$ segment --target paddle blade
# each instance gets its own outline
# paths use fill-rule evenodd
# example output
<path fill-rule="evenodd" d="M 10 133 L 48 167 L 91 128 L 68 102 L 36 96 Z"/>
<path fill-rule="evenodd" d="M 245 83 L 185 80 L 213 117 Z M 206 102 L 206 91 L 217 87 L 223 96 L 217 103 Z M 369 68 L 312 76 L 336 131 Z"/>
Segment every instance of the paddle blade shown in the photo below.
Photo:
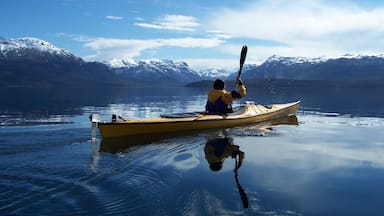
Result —
<path fill-rule="evenodd" d="M 247 47 L 245 44 L 242 48 L 240 58 L 240 68 L 238 72 L 238 77 L 242 76 L 241 75 L 242 69 L 246 58 L 247 52 Z"/>
<path fill-rule="evenodd" d="M 242 68 L 244 64 L 246 58 L 247 52 L 247 47 L 245 44 L 242 48 L 241 52 L 240 61 L 240 67 Z"/>

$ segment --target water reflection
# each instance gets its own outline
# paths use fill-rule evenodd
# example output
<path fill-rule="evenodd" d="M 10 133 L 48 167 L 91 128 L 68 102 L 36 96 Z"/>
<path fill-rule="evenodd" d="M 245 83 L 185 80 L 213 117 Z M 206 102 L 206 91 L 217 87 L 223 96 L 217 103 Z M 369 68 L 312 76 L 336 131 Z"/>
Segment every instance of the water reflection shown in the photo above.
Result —
<path fill-rule="evenodd" d="M 151 136 L 145 135 L 146 136 L 140 135 L 136 135 L 123 137 L 103 139 L 101 140 L 100 145 L 99 151 L 101 152 L 113 154 L 120 153 L 128 153 L 135 150 L 137 148 L 143 147 L 150 144 L 159 144 L 166 139 L 175 138 L 189 137 L 197 133 L 192 132 L 190 133 L 175 133 L 153 134 L 149 135 Z"/>
<path fill-rule="evenodd" d="M 245 152 L 241 151 L 239 146 L 233 143 L 233 138 L 225 132 L 223 136 L 219 136 L 209 137 L 206 144 L 204 148 L 205 158 L 209 164 L 209 168 L 214 172 L 220 171 L 222 169 L 224 161 L 229 158 L 234 159 L 235 161 L 235 165 L 234 172 L 235 180 L 242 202 L 244 208 L 248 208 L 248 198 L 244 190 L 240 184 L 238 175 L 238 171 L 241 166 L 243 161 L 245 157 Z"/>
<path fill-rule="evenodd" d="M 61 119 L 67 116 L 77 116 L 90 113 L 107 114 L 120 114 L 124 116 L 148 117 L 150 115 L 158 115 L 158 113 L 184 110 L 191 106 L 190 100 L 197 101 L 196 97 L 202 94 L 201 90 L 182 88 L 104 88 L 100 89 L 82 88 L 0 88 L 0 126 L 28 125 L 35 124 L 57 123 L 67 122 Z M 199 109 L 204 106 L 199 105 Z"/>
<path fill-rule="evenodd" d="M 157 116 L 164 113 L 198 111 L 204 109 L 207 89 L 182 87 L 172 88 L 105 88 L 101 89 L 71 88 L 62 89 L 58 88 L 49 89 L 27 88 L 0 88 L 0 123 L 4 125 L 26 125 L 31 124 L 29 119 L 45 119 L 46 122 L 61 123 L 61 117 L 68 115 L 81 115 L 91 113 L 102 115 L 119 114 L 125 118 Z M 320 88 L 298 87 L 283 87 L 275 86 L 273 91 L 265 87 L 250 86 L 245 100 L 250 100 L 262 104 L 280 103 L 289 101 L 302 100 L 300 111 L 312 111 L 322 113 L 335 113 L 344 115 L 382 117 L 384 116 L 384 100 L 380 100 L 383 88 Z M 33 124 L 44 124 L 44 122 L 33 121 Z"/>
<path fill-rule="evenodd" d="M 100 143 L 99 152 L 113 154 L 135 156 L 137 161 L 143 161 L 143 159 L 136 158 L 141 149 L 146 152 L 156 148 L 156 151 L 149 154 L 145 154 L 146 161 L 152 164 L 161 164 L 162 166 L 169 165 L 176 168 L 180 171 L 202 172 L 195 170 L 199 168 L 198 164 L 205 162 L 210 171 L 215 173 L 221 171 L 224 163 L 228 164 L 233 163 L 233 176 L 243 208 L 249 208 L 249 201 L 246 190 L 242 186 L 240 179 L 241 175 L 241 169 L 244 163 L 246 154 L 234 141 L 234 137 L 245 136 L 260 136 L 259 131 L 273 131 L 273 126 L 284 125 L 298 125 L 298 120 L 296 116 L 291 116 L 257 123 L 243 127 L 225 129 L 207 130 L 198 132 L 165 134 L 153 134 L 150 136 L 133 136 L 121 138 L 102 139 Z M 182 169 L 177 165 L 182 163 L 195 164 L 187 169 Z M 164 147 L 169 150 L 163 152 L 158 152 Z M 98 158 L 98 153 L 94 152 L 94 158 Z M 204 157 L 199 157 L 201 151 Z M 98 165 L 94 161 L 93 166 Z M 219 178 L 215 175 L 213 178 Z M 145 147 L 152 146 L 149 148 Z M 218 179 L 212 180 L 217 181 Z"/>

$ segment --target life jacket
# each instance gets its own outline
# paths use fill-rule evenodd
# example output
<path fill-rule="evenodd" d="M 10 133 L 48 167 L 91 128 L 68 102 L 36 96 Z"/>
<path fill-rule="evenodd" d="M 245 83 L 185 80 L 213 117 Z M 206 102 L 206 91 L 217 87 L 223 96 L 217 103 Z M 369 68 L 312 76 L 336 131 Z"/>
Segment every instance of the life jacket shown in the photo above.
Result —
<path fill-rule="evenodd" d="M 206 111 L 210 114 L 224 114 L 228 113 L 233 112 L 232 107 L 231 105 L 228 105 L 223 102 L 220 96 L 214 103 L 207 101 L 206 106 Z"/>

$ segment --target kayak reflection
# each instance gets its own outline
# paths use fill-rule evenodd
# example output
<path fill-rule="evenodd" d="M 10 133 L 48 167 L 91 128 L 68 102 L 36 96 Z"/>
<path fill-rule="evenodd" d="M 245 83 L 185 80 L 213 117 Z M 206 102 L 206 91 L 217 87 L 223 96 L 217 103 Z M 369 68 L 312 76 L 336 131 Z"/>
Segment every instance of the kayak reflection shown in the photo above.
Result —
<path fill-rule="evenodd" d="M 198 131 L 194 132 L 172 133 L 165 133 L 146 135 L 138 135 L 123 137 L 102 139 L 100 145 L 99 151 L 113 154 L 118 153 L 129 152 L 133 149 L 137 148 L 144 145 L 156 143 L 161 142 L 162 140 L 179 137 L 188 137 L 200 134 L 216 132 L 219 130 L 213 129 L 215 130 Z M 294 115 L 286 117 L 283 118 L 275 119 L 268 121 L 259 122 L 252 125 L 247 125 L 247 127 L 238 127 L 242 130 L 246 130 L 251 131 L 257 129 L 269 129 L 274 126 L 281 125 L 298 125 L 297 117 Z M 229 133 L 231 133 L 231 129 L 226 129 Z M 222 140 L 223 143 L 227 140 Z M 235 134 L 238 136 L 241 134 Z"/>
<path fill-rule="evenodd" d="M 225 135 L 223 137 L 209 138 L 208 139 L 204 149 L 205 157 L 209 165 L 209 167 L 212 171 L 216 172 L 221 170 L 224 162 L 227 158 L 231 158 L 235 160 L 235 166 L 234 171 L 235 175 L 235 179 L 237 186 L 242 202 L 244 208 L 248 208 L 248 198 L 244 190 L 240 184 L 238 175 L 238 171 L 241 166 L 243 161 L 245 157 L 245 152 L 241 151 L 239 146 L 233 143 L 233 138 L 228 135 L 224 132 Z"/>
<path fill-rule="evenodd" d="M 102 139 L 100 145 L 99 151 L 102 152 L 113 154 L 118 153 L 126 153 L 130 152 L 135 149 L 138 148 L 151 144 L 156 143 L 160 143 L 165 140 L 168 139 L 179 137 L 188 137 L 194 134 L 192 133 L 173 133 L 169 134 L 162 134 L 140 135 L 136 135 L 116 138 L 112 138 Z"/>

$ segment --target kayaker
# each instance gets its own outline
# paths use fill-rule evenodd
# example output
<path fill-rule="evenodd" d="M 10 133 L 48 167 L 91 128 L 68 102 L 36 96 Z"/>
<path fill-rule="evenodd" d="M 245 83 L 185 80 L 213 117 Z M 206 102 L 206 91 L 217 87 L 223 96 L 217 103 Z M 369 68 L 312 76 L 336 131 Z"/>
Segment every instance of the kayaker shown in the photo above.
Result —
<path fill-rule="evenodd" d="M 225 90 L 225 81 L 221 79 L 216 79 L 213 84 L 213 89 L 211 89 L 208 93 L 208 97 L 206 105 L 206 112 L 209 114 L 224 114 L 228 113 L 233 112 L 232 107 L 232 101 L 235 100 L 239 99 L 245 96 L 246 94 L 246 88 L 240 77 L 237 77 L 237 90 L 236 90 L 229 92 Z"/>

